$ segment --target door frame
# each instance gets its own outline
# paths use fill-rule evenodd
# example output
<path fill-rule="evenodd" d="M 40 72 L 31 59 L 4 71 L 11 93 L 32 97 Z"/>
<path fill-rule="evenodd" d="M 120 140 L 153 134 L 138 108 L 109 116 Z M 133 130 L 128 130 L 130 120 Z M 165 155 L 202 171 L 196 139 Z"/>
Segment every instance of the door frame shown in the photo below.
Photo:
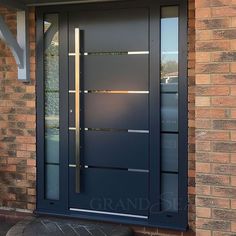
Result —
<path fill-rule="evenodd" d="M 100 220 L 148 226 L 170 228 L 180 230 L 186 230 L 188 225 L 188 196 L 187 192 L 188 180 L 188 94 L 187 67 L 187 0 L 161 0 L 157 1 L 147 0 L 144 1 L 140 0 L 135 1 L 130 0 L 126 1 L 120 1 L 100 3 L 87 3 L 71 5 L 64 5 L 37 7 L 36 10 L 37 23 L 36 28 L 36 70 L 37 116 L 37 176 L 37 196 L 36 213 L 59 215 L 82 218 L 87 219 Z M 69 145 L 68 142 L 69 132 L 68 128 L 62 125 L 69 122 L 67 107 L 68 107 L 68 80 L 64 79 L 60 79 L 60 170 L 60 200 L 56 201 L 46 200 L 44 196 L 45 171 L 44 154 L 44 85 L 43 78 L 44 74 L 43 51 L 44 53 L 43 34 L 43 22 L 44 14 L 57 13 L 59 16 L 59 38 L 60 42 L 59 47 L 60 52 L 59 61 L 60 66 L 59 69 L 60 78 L 69 78 L 68 70 L 69 66 L 68 47 L 69 43 L 68 30 L 68 17 L 67 12 L 76 9 L 84 10 L 129 7 L 150 7 L 150 108 L 150 128 L 160 131 L 160 117 L 158 113 L 160 110 L 160 104 L 156 107 L 151 103 L 160 97 L 160 83 L 156 83 L 156 75 L 160 70 L 160 12 L 156 15 L 158 9 L 163 6 L 171 6 L 174 5 L 179 5 L 179 78 L 186 78 L 179 81 L 179 131 L 179 140 L 182 140 L 179 144 L 179 183 L 179 207 L 181 210 L 177 213 L 160 212 L 147 220 L 116 216 L 92 215 L 88 213 L 76 213 L 69 211 L 68 187 L 69 183 L 69 165 L 68 158 L 62 158 L 68 156 Z M 160 186 L 160 134 L 155 131 L 150 133 L 150 186 Z M 160 187 L 153 188 L 150 197 L 151 205 L 156 203 L 156 196 L 160 196 Z"/>

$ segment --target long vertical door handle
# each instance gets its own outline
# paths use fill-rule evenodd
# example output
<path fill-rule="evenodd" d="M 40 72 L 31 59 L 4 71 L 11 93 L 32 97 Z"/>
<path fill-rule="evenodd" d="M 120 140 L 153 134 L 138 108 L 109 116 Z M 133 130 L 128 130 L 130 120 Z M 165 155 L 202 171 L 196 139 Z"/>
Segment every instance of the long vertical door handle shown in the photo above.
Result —
<path fill-rule="evenodd" d="M 75 28 L 75 92 L 76 90 L 75 97 L 75 107 L 76 111 L 75 116 L 76 136 L 76 148 L 75 152 L 76 168 L 76 192 L 79 193 L 80 193 L 80 30 L 79 28 Z"/>

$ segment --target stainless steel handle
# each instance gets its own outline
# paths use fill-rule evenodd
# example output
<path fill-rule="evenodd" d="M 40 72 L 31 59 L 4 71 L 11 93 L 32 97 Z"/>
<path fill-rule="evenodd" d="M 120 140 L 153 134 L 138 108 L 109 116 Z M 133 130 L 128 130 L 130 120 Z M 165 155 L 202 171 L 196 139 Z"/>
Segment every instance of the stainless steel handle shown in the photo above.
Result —
<path fill-rule="evenodd" d="M 76 168 L 76 192 L 79 193 L 80 193 L 80 30 L 79 28 L 75 28 L 75 111 L 76 109 L 75 116 L 76 136 L 76 148 L 75 152 Z"/>

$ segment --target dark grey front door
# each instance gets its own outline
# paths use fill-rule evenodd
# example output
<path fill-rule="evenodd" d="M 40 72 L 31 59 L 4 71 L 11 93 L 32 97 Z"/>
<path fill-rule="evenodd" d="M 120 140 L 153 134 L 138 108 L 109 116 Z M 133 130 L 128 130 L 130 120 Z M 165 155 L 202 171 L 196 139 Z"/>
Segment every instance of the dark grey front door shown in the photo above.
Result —
<path fill-rule="evenodd" d="M 37 154 L 38 182 L 37 211 L 53 213 L 99 220 L 105 220 L 128 223 L 184 229 L 187 224 L 187 154 L 188 150 L 187 141 L 187 49 L 187 7 L 186 0 L 132 0 L 113 2 L 41 7 L 37 11 L 37 54 Z"/>
<path fill-rule="evenodd" d="M 133 8 L 131 9 L 116 9 L 94 10 L 69 13 L 70 84 L 70 97 L 69 101 L 70 117 L 70 181 L 69 208 L 74 211 L 110 214 L 125 214 L 147 219 L 148 213 L 149 163 L 149 13 L 147 8 Z"/>

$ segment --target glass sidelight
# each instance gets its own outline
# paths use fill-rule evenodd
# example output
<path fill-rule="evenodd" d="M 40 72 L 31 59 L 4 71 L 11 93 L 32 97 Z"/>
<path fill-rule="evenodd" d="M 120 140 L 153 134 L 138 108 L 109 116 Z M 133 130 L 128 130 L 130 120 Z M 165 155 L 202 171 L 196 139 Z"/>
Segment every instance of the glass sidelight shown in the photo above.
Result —
<path fill-rule="evenodd" d="M 161 97 L 161 168 L 161 207 L 163 211 L 178 211 L 178 133 L 179 129 L 178 124 L 178 85 L 179 77 L 178 66 L 179 44 L 178 40 L 179 36 L 178 32 L 179 30 L 179 22 L 178 18 L 179 12 L 178 6 L 161 7 Z"/>
<path fill-rule="evenodd" d="M 45 99 L 44 103 L 45 121 L 44 120 L 45 128 L 45 192 L 45 198 L 49 200 L 59 200 L 59 44 L 58 21 L 58 14 L 47 14 L 44 18 L 44 97 Z"/>

